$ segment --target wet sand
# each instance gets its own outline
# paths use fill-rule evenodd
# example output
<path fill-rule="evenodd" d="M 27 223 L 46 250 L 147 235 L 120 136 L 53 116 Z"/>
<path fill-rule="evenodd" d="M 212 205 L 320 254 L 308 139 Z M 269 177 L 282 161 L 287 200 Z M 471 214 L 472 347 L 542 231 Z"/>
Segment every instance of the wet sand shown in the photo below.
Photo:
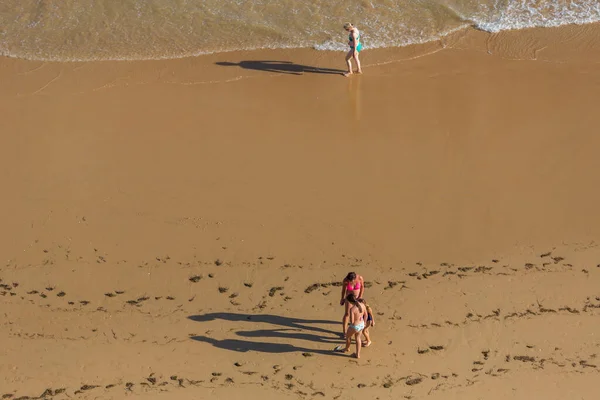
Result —
<path fill-rule="evenodd" d="M 409 398 L 462 399 L 594 398 L 599 367 L 597 334 L 600 219 L 598 177 L 597 100 L 600 54 L 599 25 L 491 34 L 470 30 L 427 45 L 364 52 L 365 75 L 342 78 L 343 53 L 281 50 L 218 54 L 190 59 L 144 62 L 47 63 L 0 59 L 0 160 L 3 201 L 0 235 L 2 319 L 0 333 L 0 397 L 119 399 L 133 394 L 145 399 L 252 398 Z M 370 281 L 365 295 L 377 313 L 373 342 L 358 361 L 329 351 L 339 343 L 341 312 L 337 282 L 353 269 Z"/>

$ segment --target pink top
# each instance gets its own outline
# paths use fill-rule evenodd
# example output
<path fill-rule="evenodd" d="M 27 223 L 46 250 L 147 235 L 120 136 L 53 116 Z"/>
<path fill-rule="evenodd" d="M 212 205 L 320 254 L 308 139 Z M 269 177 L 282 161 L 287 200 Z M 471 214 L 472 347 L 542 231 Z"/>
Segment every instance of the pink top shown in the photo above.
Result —
<path fill-rule="evenodd" d="M 347 291 L 353 291 L 360 290 L 361 288 L 361 284 L 358 280 L 353 286 L 352 282 L 348 282 L 347 287 L 346 286 Z"/>

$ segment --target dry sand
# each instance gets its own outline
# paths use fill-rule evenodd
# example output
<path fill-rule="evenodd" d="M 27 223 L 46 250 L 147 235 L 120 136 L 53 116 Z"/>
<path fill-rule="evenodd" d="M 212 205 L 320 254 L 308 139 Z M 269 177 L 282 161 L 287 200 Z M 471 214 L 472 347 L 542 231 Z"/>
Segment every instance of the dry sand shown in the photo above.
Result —
<path fill-rule="evenodd" d="M 0 59 L 0 158 L 2 198 L 0 241 L 1 266 L 0 395 L 5 398 L 140 399 L 378 399 L 596 399 L 598 394 L 600 289 L 600 253 L 598 97 L 600 78 L 600 25 L 490 34 L 470 30 L 430 45 L 364 52 L 365 75 L 349 79 L 300 67 L 343 68 L 343 55 L 309 50 L 228 53 L 189 59 L 150 62 L 50 63 Z M 341 313 L 338 282 L 352 269 L 371 283 L 364 294 L 377 312 L 372 344 L 358 361 L 330 351 L 339 341 Z"/>

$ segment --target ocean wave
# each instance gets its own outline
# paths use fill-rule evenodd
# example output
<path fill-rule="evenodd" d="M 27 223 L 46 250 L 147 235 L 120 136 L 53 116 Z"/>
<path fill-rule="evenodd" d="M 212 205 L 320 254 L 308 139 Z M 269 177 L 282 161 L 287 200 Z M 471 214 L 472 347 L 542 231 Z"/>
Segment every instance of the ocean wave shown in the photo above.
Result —
<path fill-rule="evenodd" d="M 167 2 L 163 0 L 66 0 L 41 2 L 37 0 L 4 0 L 0 6 L 0 55 L 42 61 L 154 60 L 189 57 L 215 53 L 247 50 L 293 48 L 313 48 L 320 51 L 347 51 L 347 41 L 341 26 L 347 19 L 355 22 L 360 29 L 364 49 L 400 47 L 440 40 L 452 33 L 470 26 L 489 32 L 495 32 L 536 27 L 553 27 L 571 24 L 586 24 L 600 21 L 600 2 L 596 0 L 310 0 L 300 3 L 295 0 L 188 0 L 181 2 Z"/>
<path fill-rule="evenodd" d="M 476 14 L 471 17 L 475 26 L 479 29 L 493 33 L 509 30 L 514 30 L 538 27 L 555 27 L 574 24 L 581 25 L 600 22 L 600 4 L 597 0 L 591 1 L 564 1 L 555 0 L 549 1 L 523 0 L 521 1 L 510 1 L 502 8 L 484 7 L 485 12 Z"/>
<path fill-rule="evenodd" d="M 441 40 L 445 37 L 451 34 L 467 28 L 472 24 L 465 23 L 434 36 L 422 37 L 407 37 L 400 41 L 396 41 L 392 44 L 379 40 L 371 40 L 369 34 L 360 33 L 363 38 L 363 49 L 374 49 L 394 47 L 404 47 L 414 45 L 429 43 L 434 41 Z M 346 43 L 338 41 L 328 40 L 329 41 L 314 45 L 313 49 L 321 51 L 348 51 L 348 46 Z"/>

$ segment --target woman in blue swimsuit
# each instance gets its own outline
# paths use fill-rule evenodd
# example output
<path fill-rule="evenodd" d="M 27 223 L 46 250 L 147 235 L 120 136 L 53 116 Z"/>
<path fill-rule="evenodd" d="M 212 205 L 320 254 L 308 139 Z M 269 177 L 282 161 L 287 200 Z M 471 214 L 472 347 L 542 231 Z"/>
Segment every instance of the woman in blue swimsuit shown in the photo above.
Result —
<path fill-rule="evenodd" d="M 360 65 L 359 54 L 362 49 L 362 43 L 360 39 L 360 33 L 358 29 L 348 22 L 344 24 L 344 28 L 349 34 L 349 42 L 350 50 L 347 54 L 345 59 L 348 67 L 348 71 L 343 75 L 347 77 L 353 73 L 351 59 L 355 59 L 354 60 L 357 66 L 357 71 L 355 72 L 362 75 L 361 63 Z"/>

